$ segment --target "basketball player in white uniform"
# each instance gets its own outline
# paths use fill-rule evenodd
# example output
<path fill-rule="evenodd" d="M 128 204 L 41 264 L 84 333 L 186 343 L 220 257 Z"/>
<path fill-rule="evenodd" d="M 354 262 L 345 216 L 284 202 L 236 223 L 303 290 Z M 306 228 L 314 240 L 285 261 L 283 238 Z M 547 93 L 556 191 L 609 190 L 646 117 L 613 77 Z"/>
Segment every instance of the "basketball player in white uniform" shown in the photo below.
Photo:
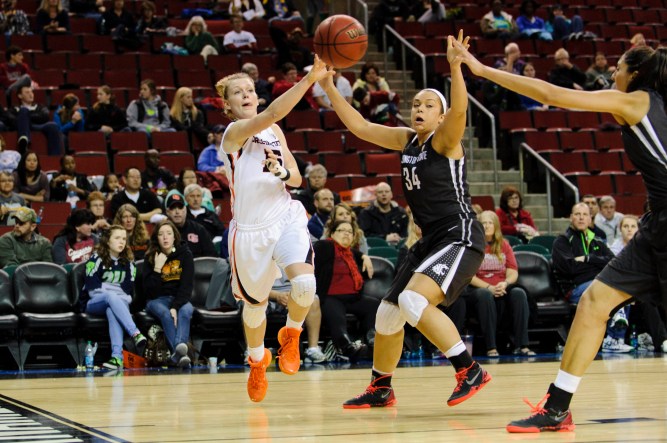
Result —
<path fill-rule="evenodd" d="M 257 402 L 262 401 L 269 386 L 264 373 L 271 360 L 271 352 L 263 347 L 266 327 L 266 311 L 269 293 L 274 281 L 280 274 L 278 267 L 284 268 L 292 286 L 286 326 L 279 331 L 278 339 L 281 346 L 278 352 L 280 370 L 287 374 L 295 374 L 300 367 L 299 337 L 305 317 L 314 298 L 315 290 L 312 249 L 307 228 L 307 214 L 301 203 L 291 199 L 285 185 L 300 186 L 302 179 L 294 159 L 287 146 L 284 135 L 276 123 L 285 117 L 316 81 L 334 74 L 327 72 L 325 64 L 316 57 L 312 70 L 296 85 L 278 98 L 262 113 L 257 113 L 258 99 L 252 79 L 243 72 L 225 77 L 216 84 L 216 89 L 223 100 L 225 112 L 234 121 L 227 127 L 218 151 L 221 158 L 226 158 L 225 166 L 230 182 L 233 218 L 230 224 L 229 239 L 230 263 L 232 270 L 232 286 L 235 297 L 244 300 L 243 319 L 251 369 L 247 387 L 250 399 Z"/>

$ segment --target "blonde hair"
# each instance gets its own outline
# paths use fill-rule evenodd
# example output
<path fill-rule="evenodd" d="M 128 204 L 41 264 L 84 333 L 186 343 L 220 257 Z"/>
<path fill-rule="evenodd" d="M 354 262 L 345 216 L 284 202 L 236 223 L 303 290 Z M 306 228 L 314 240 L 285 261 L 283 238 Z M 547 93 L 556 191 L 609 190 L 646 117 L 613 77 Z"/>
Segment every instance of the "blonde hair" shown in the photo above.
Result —
<path fill-rule="evenodd" d="M 49 0 L 42 0 L 39 9 L 48 12 L 50 7 L 49 2 Z M 62 2 L 59 0 L 57 6 L 56 4 L 57 12 L 61 12 L 63 9 Z"/>
<path fill-rule="evenodd" d="M 191 29 L 192 25 L 196 24 L 200 24 L 202 28 L 202 33 L 207 31 L 207 26 L 205 21 L 202 16 L 193 16 L 187 25 L 185 30 L 184 33 L 186 35 L 191 35 Z"/>
<path fill-rule="evenodd" d="M 227 99 L 227 95 L 229 84 L 233 81 L 241 79 L 247 79 L 251 81 L 254 86 L 254 82 L 252 79 L 247 73 L 243 72 L 239 72 L 234 74 L 229 75 L 223 78 L 216 83 L 215 88 L 218 94 L 222 99 L 224 103 Z M 225 108 L 224 114 L 233 119 L 237 119 L 234 115 Z"/>
<path fill-rule="evenodd" d="M 134 228 L 127 238 L 127 244 L 131 246 L 140 245 L 145 245 L 149 240 L 149 236 L 144 223 L 140 218 L 140 214 L 136 207 L 131 204 L 124 204 L 118 208 L 113 221 L 113 224 L 123 226 L 122 221 L 123 212 L 128 212 L 136 219 Z"/>
<path fill-rule="evenodd" d="M 490 245 L 491 249 L 491 252 L 495 255 L 502 261 L 502 247 L 504 240 L 501 229 L 499 219 L 496 213 L 493 211 L 486 210 L 479 214 L 478 219 L 481 223 L 483 219 L 488 217 L 493 223 L 494 227 L 494 232 L 492 240 Z"/>
<path fill-rule="evenodd" d="M 182 123 L 184 107 L 181 101 L 182 97 L 188 93 L 192 94 L 192 89 L 185 87 L 181 87 L 176 91 L 170 111 L 171 118 L 176 120 Z M 193 104 L 189 109 L 191 114 L 193 123 L 195 121 L 199 112 L 197 107 Z"/>

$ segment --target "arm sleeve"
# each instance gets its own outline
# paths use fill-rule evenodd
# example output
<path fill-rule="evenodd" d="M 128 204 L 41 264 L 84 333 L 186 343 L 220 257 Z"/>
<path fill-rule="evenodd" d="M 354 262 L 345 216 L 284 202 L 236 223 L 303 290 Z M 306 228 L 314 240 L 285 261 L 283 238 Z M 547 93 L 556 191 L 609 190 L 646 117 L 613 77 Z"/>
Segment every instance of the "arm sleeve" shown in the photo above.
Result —
<path fill-rule="evenodd" d="M 44 189 L 45 191 L 44 197 L 44 201 L 49 201 L 50 199 L 50 188 L 48 178 L 46 174 L 42 171 L 40 174 L 39 185 L 40 183 L 40 189 Z"/>
<path fill-rule="evenodd" d="M 52 262 L 52 246 L 51 242 L 47 239 L 44 239 L 43 245 L 44 243 L 42 254 L 40 261 L 48 262 Z"/>
<path fill-rule="evenodd" d="M 518 266 L 515 255 L 512 248 L 507 241 L 503 239 L 502 249 L 506 259 L 505 267 L 511 269 L 518 271 Z"/>
<path fill-rule="evenodd" d="M 86 273 L 84 281 L 84 288 L 89 292 L 90 292 L 101 287 L 102 283 L 101 277 L 102 265 L 101 259 L 95 254 L 90 258 L 86 264 Z"/>

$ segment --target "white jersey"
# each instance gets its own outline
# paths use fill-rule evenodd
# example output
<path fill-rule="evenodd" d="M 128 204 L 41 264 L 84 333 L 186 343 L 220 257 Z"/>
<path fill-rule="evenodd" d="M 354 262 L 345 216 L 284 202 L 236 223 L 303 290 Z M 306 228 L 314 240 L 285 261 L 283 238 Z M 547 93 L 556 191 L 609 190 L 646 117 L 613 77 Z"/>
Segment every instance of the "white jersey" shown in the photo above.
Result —
<path fill-rule="evenodd" d="M 232 211 L 234 220 L 241 225 L 264 225 L 277 219 L 288 211 L 292 199 L 282 180 L 274 175 L 264 166 L 263 162 L 266 158 L 265 148 L 271 149 L 277 156 L 281 165 L 284 165 L 281 141 L 271 128 L 268 128 L 247 139 L 240 150 L 230 154 L 225 153 L 222 147 L 222 142 L 218 149 L 219 157 L 228 159 L 224 164 L 230 184 Z M 227 132 L 234 123 L 230 123 L 223 135 L 223 142 Z"/>

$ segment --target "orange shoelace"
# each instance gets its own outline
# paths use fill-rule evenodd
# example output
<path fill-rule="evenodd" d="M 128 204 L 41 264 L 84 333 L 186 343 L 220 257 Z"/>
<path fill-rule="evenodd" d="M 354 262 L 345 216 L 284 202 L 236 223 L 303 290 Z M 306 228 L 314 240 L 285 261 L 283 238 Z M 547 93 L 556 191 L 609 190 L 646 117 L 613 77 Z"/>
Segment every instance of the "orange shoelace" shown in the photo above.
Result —
<path fill-rule="evenodd" d="M 543 405 L 550 396 L 551 395 L 547 393 L 538 403 L 534 405 L 526 398 L 522 399 L 531 409 L 532 416 L 533 415 L 541 415 L 547 412 Z"/>
<path fill-rule="evenodd" d="M 290 336 L 288 336 L 287 340 L 280 348 L 278 352 L 279 355 L 278 358 L 284 357 L 288 360 L 296 360 L 300 358 L 298 351 L 298 340 L 295 344 L 295 339 Z"/>

